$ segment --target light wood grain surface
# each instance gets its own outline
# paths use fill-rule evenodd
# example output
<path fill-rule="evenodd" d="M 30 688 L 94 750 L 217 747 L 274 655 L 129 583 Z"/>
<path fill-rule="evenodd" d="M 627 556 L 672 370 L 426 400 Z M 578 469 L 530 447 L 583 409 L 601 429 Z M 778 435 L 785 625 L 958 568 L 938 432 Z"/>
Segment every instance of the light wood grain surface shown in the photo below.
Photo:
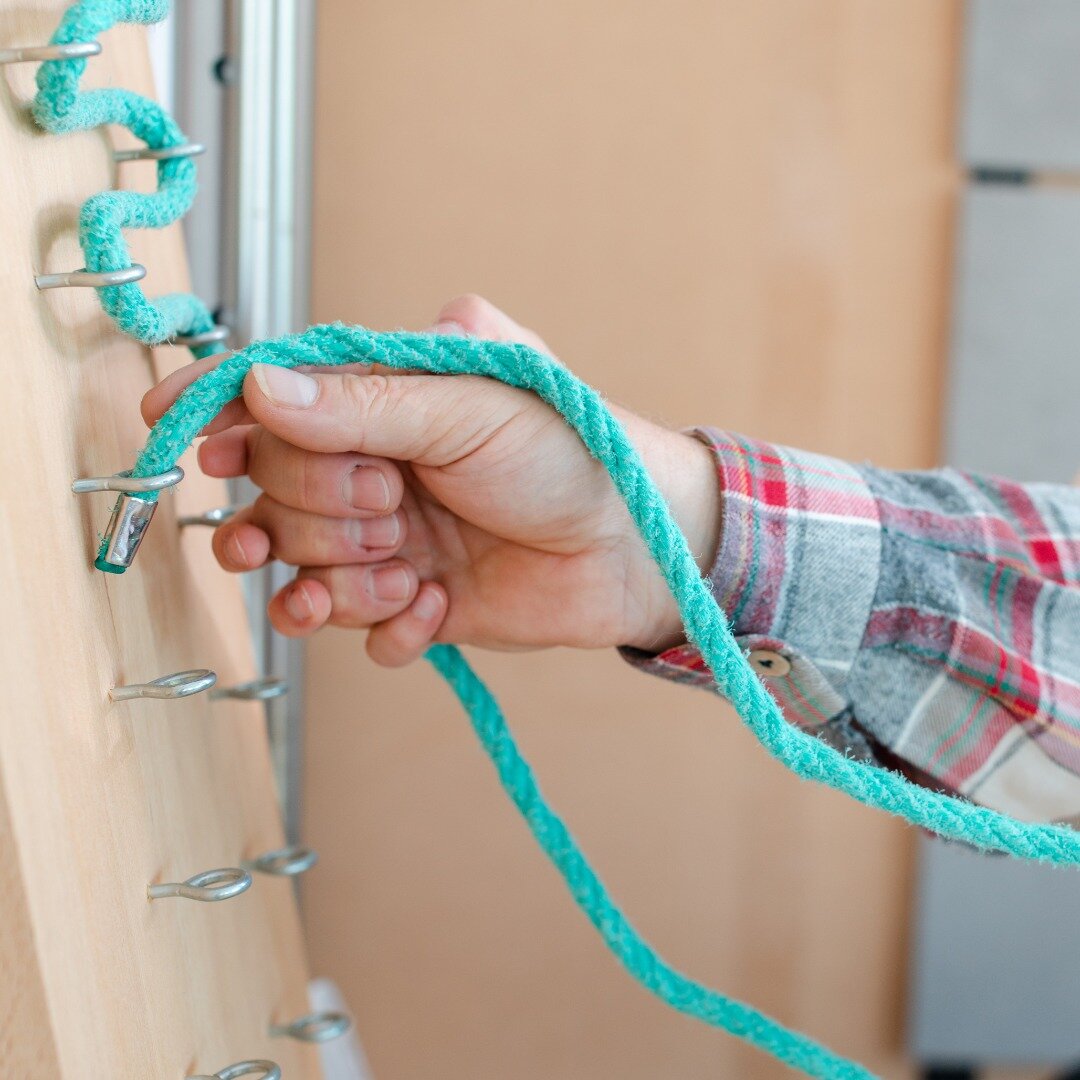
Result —
<path fill-rule="evenodd" d="M 703 422 L 896 468 L 931 466 L 937 455 L 957 168 L 951 155 L 960 6 L 955 0 L 684 0 L 668 3 L 561 0 L 534 5 L 326 0 L 320 5 L 314 315 L 384 327 L 429 325 L 444 298 L 478 290 L 539 331 L 575 371 L 619 401 L 677 426 Z M 787 1072 L 734 1041 L 671 1013 L 631 982 L 602 948 L 498 788 L 456 704 L 430 671 L 381 672 L 363 660 L 360 635 L 328 631 L 310 646 L 305 829 L 324 853 L 323 872 L 304 886 L 304 913 L 314 966 L 345 988 L 379 1080 L 777 1078 Z M 911 833 L 901 825 L 793 778 L 768 759 L 719 700 L 631 672 L 612 653 L 479 657 L 548 793 L 638 927 L 682 970 L 753 1002 L 894 1080 L 914 1074 L 902 1048 Z"/>
<path fill-rule="evenodd" d="M 0 670 L 7 697 L 0 724 L 0 1076 L 21 1080 L 177 1079 L 249 1057 L 277 1058 L 292 1078 L 318 1075 L 313 1051 L 268 1035 L 269 1021 L 306 1012 L 306 961 L 290 882 L 259 876 L 247 894 L 222 903 L 146 899 L 146 886 L 233 864 L 283 841 L 261 710 L 257 704 L 210 702 L 206 695 L 173 702 L 109 703 L 108 688 L 198 666 L 216 669 L 223 685 L 251 677 L 253 660 L 239 586 L 212 562 L 205 531 L 181 537 L 175 516 L 225 502 L 223 484 L 203 478 L 190 460 L 188 480 L 165 498 L 132 571 L 118 578 L 96 572 L 91 563 L 111 505 L 107 496 L 72 496 L 71 478 L 129 468 L 146 434 L 138 412 L 140 396 L 161 374 L 190 358 L 180 349 L 147 350 L 119 336 L 87 289 L 38 294 L 32 275 L 82 266 L 73 231 L 79 204 L 87 195 L 117 183 L 108 132 L 55 137 L 38 132 L 26 114 L 34 66 L 0 69 L 0 218 L 5 392 L 0 397 L 5 446 L 0 474 L 0 561 L 5 609 Z M 144 34 L 127 28 L 106 35 L 103 56 L 90 61 L 87 82 L 152 92 Z M 159 233 L 130 235 L 134 258 L 149 267 L 146 289 L 153 295 L 185 288 L 187 271 L 178 226 Z M 0 2 L 0 45 L 46 42 L 65 4 L 51 0 Z M 121 180 L 152 188 L 153 165 L 128 165 Z"/>

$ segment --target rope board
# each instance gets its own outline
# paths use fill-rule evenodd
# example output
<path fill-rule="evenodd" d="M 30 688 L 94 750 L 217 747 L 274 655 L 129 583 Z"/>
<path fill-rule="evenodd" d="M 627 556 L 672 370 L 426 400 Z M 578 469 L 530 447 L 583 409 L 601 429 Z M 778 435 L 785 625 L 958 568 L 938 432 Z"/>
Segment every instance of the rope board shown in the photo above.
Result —
<path fill-rule="evenodd" d="M 307 970 L 290 880 L 256 874 L 248 891 L 218 903 L 147 899 L 147 885 L 183 881 L 208 868 L 231 867 L 284 843 L 260 705 L 196 694 L 179 700 L 111 701 L 109 690 L 190 668 L 212 668 L 222 688 L 253 678 L 253 661 L 239 583 L 216 568 L 202 529 L 179 529 L 176 517 L 225 503 L 224 485 L 189 469 L 187 483 L 165 496 L 134 571 L 117 580 L 92 568 L 109 495 L 71 495 L 74 477 L 111 474 L 146 438 L 137 407 L 142 394 L 169 370 L 190 360 L 188 350 L 167 346 L 151 350 L 117 333 L 91 289 L 36 290 L 33 276 L 85 265 L 74 234 L 80 205 L 93 193 L 115 187 L 154 190 L 154 163 L 113 163 L 113 145 L 134 146 L 130 137 L 110 130 L 48 136 L 33 123 L 29 110 L 36 64 L 0 66 L 0 149 L 5 197 L 0 203 L 5 252 L 0 271 L 8 371 L 18 368 L 1 405 L 6 437 L 0 508 L 6 611 L 0 673 L 8 692 L 0 723 L 0 1004 L 16 1002 L 18 1023 L 0 1041 L 0 1075 L 28 1078 L 125 1076 L 177 1078 L 251 1058 L 275 1059 L 289 1077 L 317 1077 L 316 1052 L 297 1041 L 269 1036 L 269 1025 L 306 1013 Z M 102 39 L 103 51 L 87 63 L 87 86 L 124 86 L 151 95 L 152 79 L 142 30 L 120 26 Z M 187 289 L 180 227 L 131 234 L 132 257 L 149 267 L 147 286 L 153 296 Z M 52 37 L 66 4 L 0 2 L 0 48 L 44 44 Z"/>

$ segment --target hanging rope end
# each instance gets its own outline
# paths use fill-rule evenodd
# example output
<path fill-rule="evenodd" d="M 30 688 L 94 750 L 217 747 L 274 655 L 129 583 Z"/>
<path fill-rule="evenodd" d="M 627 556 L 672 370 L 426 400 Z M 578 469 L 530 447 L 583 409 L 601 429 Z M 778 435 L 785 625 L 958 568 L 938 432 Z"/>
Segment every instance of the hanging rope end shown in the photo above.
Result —
<path fill-rule="evenodd" d="M 122 574 L 131 565 L 157 507 L 156 497 L 152 498 L 144 494 L 122 493 L 115 505 L 94 566 L 105 573 Z"/>
<path fill-rule="evenodd" d="M 97 570 L 107 573 L 117 575 L 123 574 L 127 568 L 126 566 L 110 563 L 103 556 L 99 556 L 95 559 L 94 566 Z"/>

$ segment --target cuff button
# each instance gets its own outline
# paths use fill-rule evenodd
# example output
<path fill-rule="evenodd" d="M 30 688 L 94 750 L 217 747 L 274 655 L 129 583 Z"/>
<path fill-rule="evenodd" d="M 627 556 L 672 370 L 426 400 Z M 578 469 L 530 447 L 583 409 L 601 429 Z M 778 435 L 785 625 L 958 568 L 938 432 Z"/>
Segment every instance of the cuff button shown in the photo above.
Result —
<path fill-rule="evenodd" d="M 769 678 L 780 678 L 785 676 L 790 672 L 791 664 L 788 658 L 777 652 L 770 650 L 759 649 L 750 651 L 747 658 L 750 665 L 759 676 Z"/>

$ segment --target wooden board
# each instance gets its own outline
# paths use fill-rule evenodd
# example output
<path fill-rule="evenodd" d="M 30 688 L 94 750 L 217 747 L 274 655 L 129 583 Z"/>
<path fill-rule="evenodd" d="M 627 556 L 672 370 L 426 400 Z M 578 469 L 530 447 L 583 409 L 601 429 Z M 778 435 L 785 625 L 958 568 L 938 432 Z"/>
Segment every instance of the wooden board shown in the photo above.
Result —
<path fill-rule="evenodd" d="M 461 291 L 482 292 L 543 335 L 575 371 L 618 401 L 675 425 L 704 422 L 888 467 L 927 467 L 936 461 L 955 195 L 960 181 L 951 143 L 960 8 L 956 0 L 679 0 L 557 0 L 543 5 L 322 0 L 319 9 L 314 316 L 386 327 L 429 325 L 442 301 Z M 456 703 L 429 671 L 384 672 L 363 661 L 361 635 L 335 632 L 318 636 L 310 649 L 305 824 L 324 854 L 324 872 L 303 887 L 312 962 L 342 985 L 379 1078 L 771 1079 L 790 1075 L 764 1057 L 673 1013 L 638 989 L 607 955 L 501 793 Z M 630 916 L 679 968 L 767 1009 L 894 1080 L 913 1074 L 902 1041 L 911 831 L 776 767 L 716 698 L 637 675 L 610 653 L 479 657 L 547 791 Z"/>
<path fill-rule="evenodd" d="M 6 385 L 0 404 L 5 449 L 0 477 L 0 561 L 4 601 L 0 677 L 5 690 L 0 733 L 0 1075 L 25 1080 L 98 1080 L 103 1077 L 173 1080 L 255 1056 L 278 1060 L 290 1079 L 318 1075 L 311 1048 L 268 1036 L 268 1023 L 306 1012 L 306 965 L 291 882 L 259 875 L 248 893 L 220 903 L 146 899 L 147 883 L 180 880 L 205 869 L 227 866 L 283 843 L 261 707 L 252 703 L 211 702 L 205 694 L 181 701 L 109 703 L 108 688 L 188 668 L 214 668 L 224 686 L 252 677 L 254 663 L 238 581 L 216 568 L 204 529 L 179 532 L 175 515 L 225 503 L 224 485 L 204 478 L 190 460 L 188 478 L 162 505 L 132 570 L 122 577 L 103 576 L 90 565 L 111 504 L 107 496 L 72 496 L 74 476 L 107 474 L 129 467 L 146 434 L 138 412 L 140 397 L 163 373 L 190 358 L 181 348 L 149 351 L 119 335 L 87 289 L 37 293 L 33 274 L 82 266 L 72 229 L 85 196 L 118 183 L 109 134 L 100 131 L 59 138 L 38 132 L 27 115 L 34 65 L 0 69 L 0 294 Z M 125 27 L 104 36 L 104 55 L 89 62 L 87 83 L 152 91 L 143 32 Z M 150 295 L 185 289 L 187 281 L 179 226 L 129 236 L 135 259 L 147 265 Z M 0 45 L 44 43 L 65 5 L 52 0 L 0 2 Z M 153 165 L 124 165 L 121 180 L 147 189 L 153 182 Z"/>

